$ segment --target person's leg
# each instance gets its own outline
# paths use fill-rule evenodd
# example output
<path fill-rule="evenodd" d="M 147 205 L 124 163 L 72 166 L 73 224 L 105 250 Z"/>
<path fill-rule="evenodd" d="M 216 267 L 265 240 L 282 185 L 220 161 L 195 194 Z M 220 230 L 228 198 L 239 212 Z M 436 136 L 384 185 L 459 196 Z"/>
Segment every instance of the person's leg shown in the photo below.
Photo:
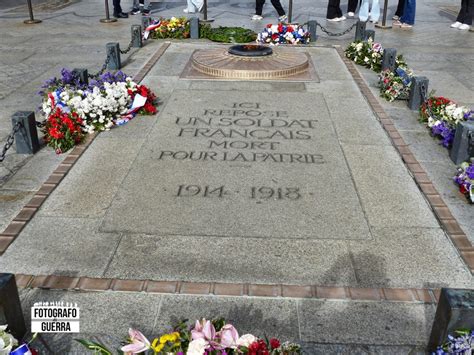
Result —
<path fill-rule="evenodd" d="M 474 13 L 474 0 L 466 0 L 466 16 L 463 23 L 468 25 L 472 25 Z"/>
<path fill-rule="evenodd" d="M 340 0 L 337 0 L 337 17 L 341 17 L 343 16 L 342 11 L 340 7 Z"/>
<path fill-rule="evenodd" d="M 285 11 L 282 6 L 280 0 L 271 0 L 271 2 L 273 6 L 277 12 L 279 17 L 285 15 Z"/>
<path fill-rule="evenodd" d="M 367 21 L 368 17 L 369 7 L 369 0 L 363 0 L 359 11 L 359 19 L 362 21 Z"/>
<path fill-rule="evenodd" d="M 372 1 L 371 14 L 371 21 L 374 22 L 378 22 L 380 15 L 380 7 L 379 0 L 374 0 Z"/>
<path fill-rule="evenodd" d="M 262 16 L 263 6 L 265 2 L 265 0 L 256 0 L 256 15 Z"/>
<path fill-rule="evenodd" d="M 122 13 L 122 9 L 120 4 L 120 0 L 113 0 L 113 2 L 114 12 L 113 10 L 114 15 L 117 15 Z"/>
<path fill-rule="evenodd" d="M 404 13 L 400 20 L 400 22 L 404 23 L 405 24 L 414 25 L 415 21 L 416 4 L 416 0 L 406 0 L 404 9 Z"/>
<path fill-rule="evenodd" d="M 150 9 L 150 0 L 143 0 L 143 5 L 144 11 L 149 11 Z M 142 0 L 140 0 L 141 3 Z"/>
<path fill-rule="evenodd" d="M 338 14 L 338 12 L 340 0 L 329 0 L 327 10 L 327 14 L 326 18 L 329 19 L 333 19 L 339 17 Z"/>
<path fill-rule="evenodd" d="M 355 13 L 357 8 L 358 2 L 358 0 L 349 0 L 348 2 L 347 11 L 350 12 Z"/>
<path fill-rule="evenodd" d="M 404 9 L 405 0 L 399 0 L 398 3 L 397 8 L 395 14 L 395 16 L 401 17 L 403 15 Z"/>

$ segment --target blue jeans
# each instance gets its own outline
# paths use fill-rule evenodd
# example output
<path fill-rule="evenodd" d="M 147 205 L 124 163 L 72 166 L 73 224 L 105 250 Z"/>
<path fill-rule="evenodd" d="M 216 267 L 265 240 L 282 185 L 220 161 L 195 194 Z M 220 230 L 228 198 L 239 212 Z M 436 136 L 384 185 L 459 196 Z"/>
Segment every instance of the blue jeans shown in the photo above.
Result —
<path fill-rule="evenodd" d="M 379 0 L 372 0 L 371 13 L 371 20 L 374 22 L 378 22 L 380 15 L 380 7 Z M 363 0 L 359 11 L 359 19 L 362 21 L 367 21 L 368 19 L 369 7 L 369 0 Z"/>
<path fill-rule="evenodd" d="M 403 15 L 400 19 L 400 22 L 412 25 L 414 25 L 415 21 L 416 4 L 416 0 L 405 0 L 404 10 Z"/>

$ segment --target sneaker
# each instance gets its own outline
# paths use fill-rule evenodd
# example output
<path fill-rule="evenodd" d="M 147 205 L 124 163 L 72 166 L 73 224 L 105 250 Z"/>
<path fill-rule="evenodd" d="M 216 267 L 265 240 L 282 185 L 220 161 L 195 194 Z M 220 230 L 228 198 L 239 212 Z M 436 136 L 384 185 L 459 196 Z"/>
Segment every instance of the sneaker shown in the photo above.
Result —
<path fill-rule="evenodd" d="M 457 21 L 449 26 L 452 28 L 458 28 L 463 24 L 461 23 Z"/>
<path fill-rule="evenodd" d="M 457 28 L 460 30 L 468 30 L 472 27 L 470 25 L 466 24 L 462 24 Z"/>
<path fill-rule="evenodd" d="M 139 8 L 132 8 L 132 10 L 130 12 L 131 15 L 136 15 L 140 13 L 141 12 Z"/>
<path fill-rule="evenodd" d="M 413 28 L 413 25 L 411 25 L 407 23 L 402 23 L 400 27 L 404 29 L 409 29 Z"/>
<path fill-rule="evenodd" d="M 355 17 L 355 13 L 353 12 L 348 12 L 347 15 L 349 17 Z"/>
<path fill-rule="evenodd" d="M 344 21 L 347 19 L 345 18 L 347 17 L 343 16 L 339 18 L 339 21 Z"/>
<path fill-rule="evenodd" d="M 401 27 L 402 25 L 402 23 L 398 20 L 396 20 L 392 22 L 392 26 L 397 27 Z"/>
<path fill-rule="evenodd" d="M 128 14 L 121 12 L 122 13 L 117 13 L 113 15 L 116 18 L 127 18 L 129 17 Z"/>
<path fill-rule="evenodd" d="M 263 19 L 264 18 L 260 15 L 255 14 L 255 15 L 252 16 L 251 20 L 258 21 Z"/>
<path fill-rule="evenodd" d="M 284 15 L 283 15 L 278 18 L 279 22 L 286 23 L 288 20 L 288 18 L 286 14 Z"/>
<path fill-rule="evenodd" d="M 396 15 L 395 14 L 392 18 L 392 20 L 398 21 L 399 19 L 400 21 L 400 17 Z"/>
<path fill-rule="evenodd" d="M 337 17 L 331 19 L 327 19 L 327 21 L 333 22 L 337 22 L 341 21 L 341 19 Z"/>
<path fill-rule="evenodd" d="M 142 13 L 143 16 L 149 16 L 151 11 L 149 10 L 143 10 Z"/>

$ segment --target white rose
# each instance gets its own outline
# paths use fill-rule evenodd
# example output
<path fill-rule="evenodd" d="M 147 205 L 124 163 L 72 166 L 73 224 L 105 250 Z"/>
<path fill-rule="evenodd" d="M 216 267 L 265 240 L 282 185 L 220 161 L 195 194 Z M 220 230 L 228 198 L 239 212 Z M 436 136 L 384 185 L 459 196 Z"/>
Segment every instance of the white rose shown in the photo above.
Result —
<path fill-rule="evenodd" d="M 242 335 L 237 341 L 237 346 L 249 347 L 250 345 L 251 344 L 257 340 L 257 338 L 251 334 L 244 334 L 246 335 Z"/>
<path fill-rule="evenodd" d="M 203 355 L 205 351 L 208 346 L 208 344 L 206 340 L 202 338 L 200 338 L 190 342 L 188 347 L 187 354 L 188 355 Z"/>

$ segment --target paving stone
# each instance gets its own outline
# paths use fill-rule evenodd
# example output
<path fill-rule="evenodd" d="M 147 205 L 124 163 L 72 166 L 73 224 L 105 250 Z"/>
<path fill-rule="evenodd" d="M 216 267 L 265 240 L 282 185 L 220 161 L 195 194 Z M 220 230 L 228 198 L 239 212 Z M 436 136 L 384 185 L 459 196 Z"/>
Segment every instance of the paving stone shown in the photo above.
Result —
<path fill-rule="evenodd" d="M 400 133 L 408 145 L 410 149 L 416 156 L 419 162 L 445 162 L 449 161 L 449 151 L 441 145 L 439 144 L 433 146 L 433 141 L 440 143 L 440 141 L 430 136 L 428 130 L 424 131 L 400 131 Z M 426 149 L 427 146 L 432 146 L 432 149 Z"/>
<path fill-rule="evenodd" d="M 99 139 L 94 142 L 75 165 L 73 170 L 66 176 L 54 193 L 46 200 L 38 214 L 39 216 L 72 217 L 99 217 L 104 215 L 121 182 L 128 172 L 135 156 L 137 155 L 143 140 L 136 138 L 111 138 L 109 139 Z M 98 160 L 102 163 L 97 164 Z"/>
<path fill-rule="evenodd" d="M 97 233 L 99 221 L 91 219 L 35 217 L 28 225 L 0 259 L 0 268 L 6 272 L 30 274 L 58 274 L 66 276 L 88 276 L 97 277 L 102 275 L 110 258 L 115 250 L 120 235 Z"/>
<path fill-rule="evenodd" d="M 122 240 L 106 273 L 107 277 L 130 279 L 177 280 L 201 282 L 241 282 L 264 283 L 313 284 L 333 284 L 344 285 L 356 283 L 347 250 L 342 242 L 326 240 L 312 241 L 285 239 L 275 239 L 270 242 L 264 239 L 248 238 L 235 238 L 125 235 Z"/>
<path fill-rule="evenodd" d="M 451 243 L 440 229 L 392 228 L 372 228 L 374 240 L 370 242 L 349 243 L 357 279 L 361 286 L 370 287 L 380 286 L 385 287 L 416 287 L 420 288 L 431 287 L 465 287 L 471 279 L 470 273 L 462 262 L 455 250 L 451 247 Z"/>
<path fill-rule="evenodd" d="M 271 104 L 266 94 L 246 93 L 241 92 L 230 97 L 225 92 L 199 91 L 190 98 L 180 91 L 175 91 L 162 114 L 105 217 L 101 230 L 173 235 L 278 238 L 323 238 L 327 239 L 368 238 L 369 231 L 354 189 L 347 185 L 343 191 L 336 185 L 327 185 L 326 181 L 336 174 L 350 178 L 321 95 L 287 93 L 283 95 L 272 95 Z M 288 163 L 248 162 L 233 162 L 225 159 L 226 154 L 237 154 L 270 153 L 273 149 L 236 149 L 211 146 L 213 142 L 221 144 L 226 139 L 218 138 L 194 137 L 195 126 L 182 121 L 177 125 L 177 117 L 206 117 L 206 112 L 216 112 L 212 122 L 219 122 L 221 110 L 229 110 L 236 101 L 247 103 L 257 101 L 262 103 L 261 111 L 249 110 L 251 115 L 270 110 L 274 116 L 276 110 L 286 110 L 289 102 L 303 99 L 302 95 L 307 98 L 308 105 L 292 108 L 285 120 L 275 118 L 275 124 L 285 125 L 297 119 L 317 120 L 315 128 L 298 129 L 311 139 L 285 139 L 275 138 L 271 141 L 277 143 L 274 152 L 296 152 L 322 155 L 316 164 L 300 164 L 289 169 Z M 228 129 L 257 131 L 264 134 L 281 134 L 289 129 L 255 127 L 257 121 L 237 116 L 230 129 L 216 123 L 210 128 L 204 123 L 199 125 L 200 129 L 218 133 Z M 204 198 L 196 195 L 190 204 L 189 197 L 178 197 L 178 185 L 191 185 L 208 186 L 213 189 L 223 186 L 228 194 L 217 198 Z M 262 186 L 269 186 L 273 189 L 301 188 L 301 197 L 280 198 L 276 195 L 263 201 L 250 191 L 257 191 Z M 191 152 L 212 152 L 221 157 L 216 161 L 182 161 L 167 157 L 174 152 Z M 342 210 L 348 223 L 343 224 L 337 223 Z M 236 122 L 241 122 L 252 127 L 239 127 Z M 167 208 L 156 208 L 157 201 Z M 249 141 L 241 138 L 241 144 L 247 145 Z M 228 218 L 231 214 L 240 218 Z M 129 208 L 137 213 L 128 213 Z M 219 169 L 218 175 L 213 169 Z"/>
<path fill-rule="evenodd" d="M 382 146 L 365 146 L 345 145 L 344 150 L 350 168 L 363 206 L 370 224 L 374 226 L 427 227 L 438 227 L 439 225 L 417 187 L 407 172 L 394 148 Z"/>
<path fill-rule="evenodd" d="M 423 345 L 427 343 L 435 312 L 435 307 L 431 305 L 399 303 L 351 302 L 308 300 L 299 300 L 298 304 L 301 324 L 301 339 L 305 341 L 347 344 L 400 345 Z"/>
<path fill-rule="evenodd" d="M 33 195 L 33 193 L 29 191 L 15 190 L 0 190 L 0 232 L 4 230 L 10 222 L 21 209 L 30 199 Z"/>
<path fill-rule="evenodd" d="M 298 328 L 298 319 L 296 307 L 296 302 L 292 300 L 274 299 L 241 298 L 229 297 L 220 298 L 213 296 L 170 296 L 164 295 L 154 332 L 168 331 L 172 325 L 185 318 L 192 320 L 204 318 L 209 319 L 223 317 L 230 323 L 234 325 L 240 334 L 252 333 L 257 336 L 279 337 L 286 340 L 295 341 L 299 339 Z M 258 330 L 258 334 L 254 333 Z"/>

